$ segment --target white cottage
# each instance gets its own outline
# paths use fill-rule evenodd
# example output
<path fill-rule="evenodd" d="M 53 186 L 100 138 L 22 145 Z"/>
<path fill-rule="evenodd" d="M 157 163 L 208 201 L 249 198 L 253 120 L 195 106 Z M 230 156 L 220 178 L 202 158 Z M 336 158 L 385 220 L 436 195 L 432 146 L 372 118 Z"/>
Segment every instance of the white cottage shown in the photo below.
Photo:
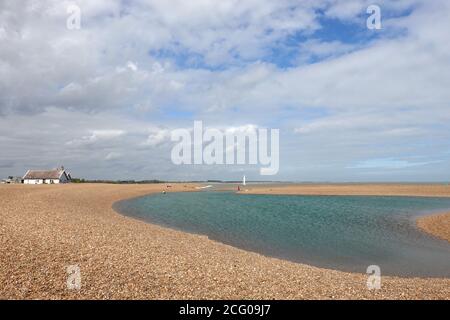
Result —
<path fill-rule="evenodd" d="M 70 182 L 71 178 L 70 174 L 64 170 L 64 167 L 59 169 L 49 170 L 28 170 L 23 179 L 23 184 L 53 184 L 66 183 Z"/>

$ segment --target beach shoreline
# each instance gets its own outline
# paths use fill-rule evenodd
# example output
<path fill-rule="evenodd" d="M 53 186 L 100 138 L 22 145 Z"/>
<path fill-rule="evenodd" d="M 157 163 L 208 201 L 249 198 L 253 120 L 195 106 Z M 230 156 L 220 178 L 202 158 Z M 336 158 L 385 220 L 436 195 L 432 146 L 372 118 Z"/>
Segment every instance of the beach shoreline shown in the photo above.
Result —
<path fill-rule="evenodd" d="M 434 214 L 420 217 L 416 220 L 416 224 L 419 229 L 440 239 L 450 242 L 450 212 L 443 212 L 445 213 Z"/>
<path fill-rule="evenodd" d="M 143 222 L 117 213 L 112 207 L 118 201 L 158 192 L 195 191 L 195 184 L 174 184 L 168 189 L 165 184 L 136 185 L 72 184 L 57 186 L 0 186 L 0 199 L 2 204 L 0 232 L 1 236 L 0 298 L 7 299 L 234 299 L 450 299 L 450 279 L 382 277 L 383 285 L 381 290 L 368 290 L 366 285 L 367 275 L 325 269 L 263 256 L 213 241 L 204 236 L 186 233 Z M 80 291 L 66 289 L 68 265 L 78 265 L 81 271 L 82 286 Z"/>
<path fill-rule="evenodd" d="M 450 186 L 439 184 L 397 184 L 379 183 L 381 184 L 358 183 L 348 184 L 344 183 L 340 184 L 301 184 L 279 185 L 266 185 L 250 184 L 244 187 L 239 193 L 246 194 L 259 194 L 302 195 L 333 195 L 370 196 L 400 196 L 423 197 L 450 197 Z"/>

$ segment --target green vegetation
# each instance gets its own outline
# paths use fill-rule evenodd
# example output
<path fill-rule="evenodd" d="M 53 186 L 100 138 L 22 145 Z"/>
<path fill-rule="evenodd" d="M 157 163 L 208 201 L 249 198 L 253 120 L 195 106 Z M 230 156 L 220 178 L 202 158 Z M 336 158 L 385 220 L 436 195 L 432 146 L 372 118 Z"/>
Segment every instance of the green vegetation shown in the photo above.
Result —
<path fill-rule="evenodd" d="M 72 178 L 71 182 L 74 183 L 98 183 L 119 184 L 140 184 L 161 183 L 165 183 L 165 181 L 155 180 L 143 180 L 139 181 L 131 180 L 91 180 L 76 178 Z"/>

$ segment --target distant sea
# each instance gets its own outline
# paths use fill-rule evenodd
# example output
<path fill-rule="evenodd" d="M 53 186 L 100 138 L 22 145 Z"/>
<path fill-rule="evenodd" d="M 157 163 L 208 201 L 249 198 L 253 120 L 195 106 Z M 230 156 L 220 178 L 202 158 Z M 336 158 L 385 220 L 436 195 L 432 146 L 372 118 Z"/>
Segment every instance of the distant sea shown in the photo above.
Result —
<path fill-rule="evenodd" d="M 420 231 L 415 227 L 415 218 L 420 215 L 443 211 L 450 211 L 450 198 L 359 196 L 311 196 L 289 195 L 257 195 L 237 194 L 227 191 L 202 191 L 204 192 L 156 194 L 119 202 L 115 205 L 115 209 L 124 214 L 153 223 L 188 232 L 203 234 L 214 240 L 247 250 L 257 252 L 265 255 L 327 268 L 353 272 L 365 273 L 368 265 L 379 265 L 382 275 L 434 277 L 450 277 L 450 244 Z"/>

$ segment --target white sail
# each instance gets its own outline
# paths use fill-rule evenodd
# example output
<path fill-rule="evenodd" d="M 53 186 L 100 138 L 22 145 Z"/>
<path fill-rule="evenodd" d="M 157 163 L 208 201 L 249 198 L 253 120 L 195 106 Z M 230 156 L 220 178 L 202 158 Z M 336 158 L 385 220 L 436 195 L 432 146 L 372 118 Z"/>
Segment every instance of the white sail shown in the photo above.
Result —
<path fill-rule="evenodd" d="M 245 187 L 246 183 L 246 178 L 244 174 L 243 179 L 243 183 L 242 183 Z"/>

